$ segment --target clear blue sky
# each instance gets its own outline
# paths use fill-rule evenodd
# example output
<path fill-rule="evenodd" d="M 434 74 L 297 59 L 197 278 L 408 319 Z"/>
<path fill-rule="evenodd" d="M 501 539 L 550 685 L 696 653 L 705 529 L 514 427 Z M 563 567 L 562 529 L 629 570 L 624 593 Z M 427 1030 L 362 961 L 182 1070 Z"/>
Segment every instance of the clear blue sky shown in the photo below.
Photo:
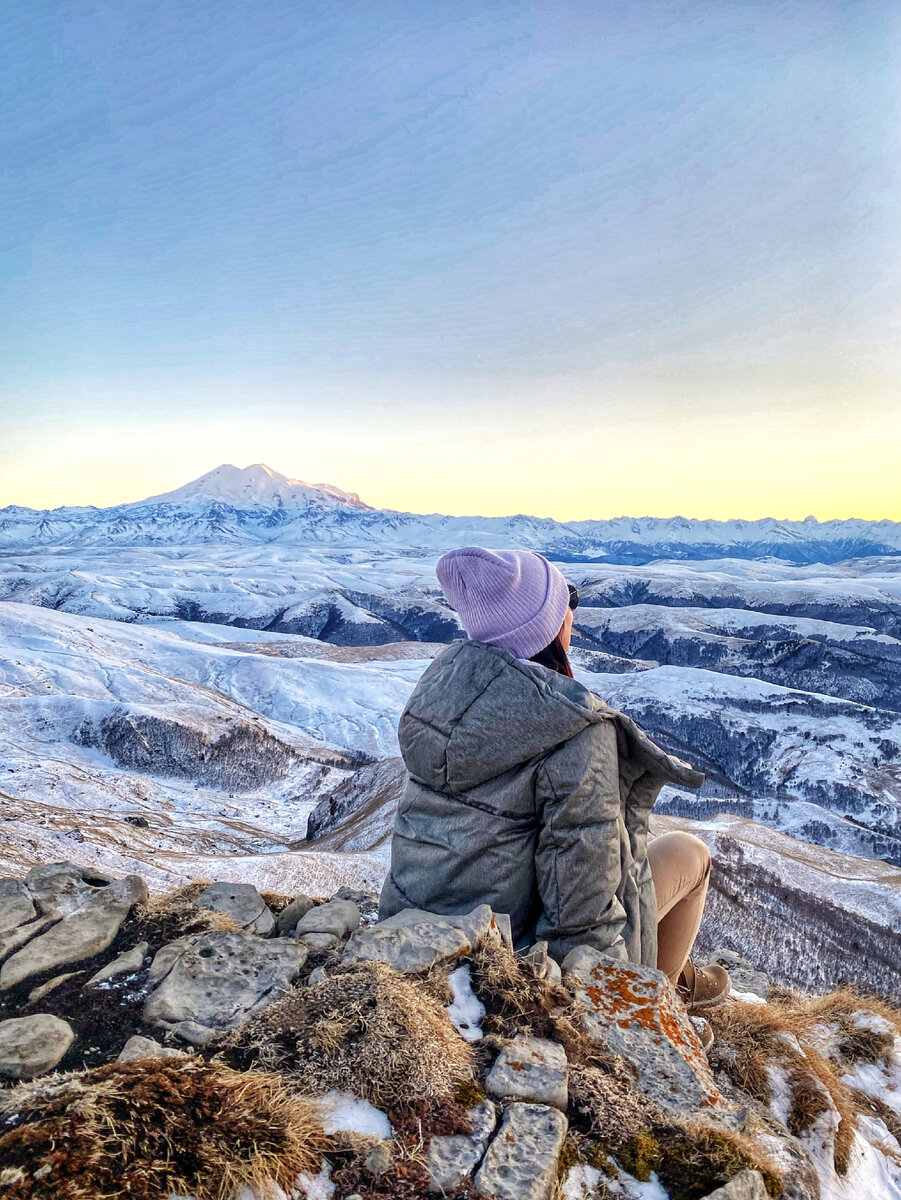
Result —
<path fill-rule="evenodd" d="M 379 505 L 443 511 L 533 511 L 558 515 L 901 516 L 898 291 L 899 8 L 894 0 L 475 3 L 361 3 L 13 0 L 5 6 L 0 69 L 0 504 L 122 501 L 175 486 L 223 461 L 258 462 L 313 481 L 326 478 Z"/>

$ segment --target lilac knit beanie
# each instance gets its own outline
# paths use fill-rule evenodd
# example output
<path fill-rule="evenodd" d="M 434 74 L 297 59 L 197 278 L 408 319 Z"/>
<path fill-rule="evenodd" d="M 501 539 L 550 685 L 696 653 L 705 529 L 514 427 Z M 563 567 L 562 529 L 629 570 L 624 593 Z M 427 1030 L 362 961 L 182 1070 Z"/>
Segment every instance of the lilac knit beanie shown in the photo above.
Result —
<path fill-rule="evenodd" d="M 450 551 L 439 560 L 436 568 L 439 581 L 450 604 L 458 614 L 470 638 L 502 647 L 518 658 L 529 658 L 552 642 L 562 626 L 569 603 L 568 585 L 560 571 L 539 554 L 528 551 L 506 550 L 497 551 L 475 546 Z"/>

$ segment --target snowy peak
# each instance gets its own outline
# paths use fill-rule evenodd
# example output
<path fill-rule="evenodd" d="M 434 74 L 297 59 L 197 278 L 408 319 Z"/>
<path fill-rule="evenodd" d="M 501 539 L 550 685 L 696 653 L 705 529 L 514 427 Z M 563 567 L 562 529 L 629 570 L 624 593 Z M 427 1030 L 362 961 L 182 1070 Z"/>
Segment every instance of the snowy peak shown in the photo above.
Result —
<path fill-rule="evenodd" d="M 261 463 L 242 468 L 224 463 L 176 490 L 149 498 L 129 507 L 138 507 L 149 504 L 206 504 L 217 502 L 243 509 L 252 507 L 301 509 L 312 506 L 347 507 L 363 510 L 370 510 L 356 493 L 349 493 L 329 484 L 310 484 L 300 480 L 290 478 Z"/>

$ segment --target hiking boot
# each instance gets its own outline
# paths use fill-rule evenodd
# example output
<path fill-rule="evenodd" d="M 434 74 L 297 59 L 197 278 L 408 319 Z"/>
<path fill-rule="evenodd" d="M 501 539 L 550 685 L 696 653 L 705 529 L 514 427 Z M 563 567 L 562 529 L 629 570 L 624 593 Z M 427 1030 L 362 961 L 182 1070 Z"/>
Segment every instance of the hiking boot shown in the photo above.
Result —
<path fill-rule="evenodd" d="M 707 1053 L 714 1044 L 714 1032 L 712 1027 L 706 1018 L 699 1016 L 690 1016 L 689 1020 L 700 1043 L 702 1049 Z"/>
<path fill-rule="evenodd" d="M 709 964 L 702 967 L 696 965 L 690 958 L 679 977 L 676 988 L 689 1013 L 695 1013 L 722 1004 L 728 996 L 731 989 L 731 981 L 727 971 L 719 964 Z"/>

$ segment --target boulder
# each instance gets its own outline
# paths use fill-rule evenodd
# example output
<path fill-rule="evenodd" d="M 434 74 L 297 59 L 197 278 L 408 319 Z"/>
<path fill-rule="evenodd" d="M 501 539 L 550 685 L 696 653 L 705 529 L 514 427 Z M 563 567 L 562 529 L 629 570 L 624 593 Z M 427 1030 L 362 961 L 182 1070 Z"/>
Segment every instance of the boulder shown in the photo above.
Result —
<path fill-rule="evenodd" d="M 568 1064 L 564 1048 L 555 1042 L 540 1038 L 521 1036 L 516 1038 L 502 1049 L 487 1077 L 485 1088 L 489 1093 L 502 1099 L 521 1099 L 552 1106 L 565 1112 L 568 1102 Z"/>
<path fill-rule="evenodd" d="M 281 911 L 276 919 L 276 927 L 279 934 L 289 935 L 293 933 L 298 921 L 314 907 L 314 901 L 306 895 L 298 895 Z"/>
<path fill-rule="evenodd" d="M 564 978 L 583 1007 L 582 1022 L 588 1037 L 604 1044 L 632 1064 L 638 1088 L 666 1112 L 684 1113 L 720 1105 L 720 1097 L 710 1067 L 684 1006 L 667 977 L 660 971 L 639 964 L 617 960 L 587 946 L 576 947 L 563 961 Z"/>
<path fill-rule="evenodd" d="M 436 962 L 465 956 L 486 940 L 504 940 L 504 931 L 488 905 L 481 905 L 468 914 L 442 915 L 415 909 L 406 909 L 368 928 L 359 929 L 350 937 L 344 952 L 345 959 L 365 959 L 386 962 L 402 973 L 414 973 L 428 969 Z"/>
<path fill-rule="evenodd" d="M 297 922 L 295 936 L 299 941 L 305 941 L 308 935 L 329 935 L 335 939 L 334 945 L 347 934 L 356 929 L 360 923 L 360 912 L 356 903 L 350 900 L 335 899 L 311 908 Z M 315 941 L 309 944 L 318 949 L 331 947 L 316 946 Z"/>
<path fill-rule="evenodd" d="M 47 915 L 21 925 L 4 934 L 0 934 L 0 962 L 30 940 L 47 929 L 56 922 L 58 918 L 52 915 Z"/>
<path fill-rule="evenodd" d="M 568 1126 L 567 1118 L 556 1108 L 535 1104 L 515 1102 L 507 1108 L 500 1130 L 489 1146 L 474 1182 L 478 1192 L 502 1200 L 550 1200 L 556 1180 L 558 1163 Z"/>
<path fill-rule="evenodd" d="M 130 1062 L 142 1059 L 155 1059 L 175 1057 L 186 1057 L 186 1052 L 175 1048 L 165 1047 L 154 1039 L 140 1035 L 133 1035 L 126 1042 L 116 1061 L 121 1062 Z"/>
<path fill-rule="evenodd" d="M 762 1175 L 758 1171 L 745 1169 L 735 1176 L 724 1185 L 707 1195 L 703 1200 L 768 1200 L 768 1195 Z"/>
<path fill-rule="evenodd" d="M 17 927 L 33 920 L 37 914 L 30 894 L 23 883 L 14 879 L 0 878 L 0 935 L 7 933 Z"/>
<path fill-rule="evenodd" d="M 36 1014 L 29 1016 L 10 1019 L 0 1022 L 0 1075 L 17 1079 L 30 1079 L 50 1071 L 57 1066 L 75 1039 L 74 1032 L 69 1024 L 55 1016 L 47 1014 Z"/>
<path fill-rule="evenodd" d="M 185 937 L 159 951 L 150 969 L 149 978 L 162 980 L 144 1003 L 143 1018 L 146 1022 L 172 1028 L 188 1021 L 217 1032 L 240 1025 L 251 1015 L 279 998 L 288 988 L 308 957 L 308 948 L 296 942 L 283 939 L 265 941 L 245 934 L 213 931 Z M 198 1041 L 202 1038 L 191 1036 L 187 1040 Z M 184 1036 L 184 1026 L 177 1031 Z"/>
<path fill-rule="evenodd" d="M 560 966 L 549 954 L 547 941 L 543 940 L 532 945 L 524 956 L 525 960 L 531 964 L 538 978 L 553 984 L 560 984 L 562 980 L 562 972 Z"/>
<path fill-rule="evenodd" d="M 7 990 L 29 977 L 57 967 L 81 961 L 105 950 L 113 941 L 133 904 L 147 897 L 147 885 L 137 876 L 126 876 L 103 888 L 89 893 L 79 907 L 28 943 L 9 958 L 0 970 L 0 990 Z"/>
<path fill-rule="evenodd" d="M 430 1177 L 429 1190 L 433 1192 L 445 1193 L 454 1191 L 462 1182 L 465 1176 L 473 1174 L 481 1161 L 488 1141 L 496 1126 L 496 1112 L 494 1104 L 488 1099 L 467 1112 L 472 1124 L 472 1133 L 449 1136 L 436 1135 L 431 1138 L 427 1163 Z"/>
<path fill-rule="evenodd" d="M 69 862 L 35 866 L 26 874 L 25 884 L 39 914 L 61 917 L 75 911 L 94 890 L 86 881 L 82 870 Z"/>
<path fill-rule="evenodd" d="M 87 981 L 86 986 L 91 986 L 123 973 L 135 973 L 141 970 L 149 948 L 148 942 L 141 942 L 130 950 L 124 952 L 111 962 L 99 970 Z"/>
<path fill-rule="evenodd" d="M 194 906 L 225 913 L 232 917 L 238 925 L 249 932 L 262 936 L 268 935 L 275 927 L 276 921 L 256 887 L 245 883 L 214 882 L 197 897 Z"/>

